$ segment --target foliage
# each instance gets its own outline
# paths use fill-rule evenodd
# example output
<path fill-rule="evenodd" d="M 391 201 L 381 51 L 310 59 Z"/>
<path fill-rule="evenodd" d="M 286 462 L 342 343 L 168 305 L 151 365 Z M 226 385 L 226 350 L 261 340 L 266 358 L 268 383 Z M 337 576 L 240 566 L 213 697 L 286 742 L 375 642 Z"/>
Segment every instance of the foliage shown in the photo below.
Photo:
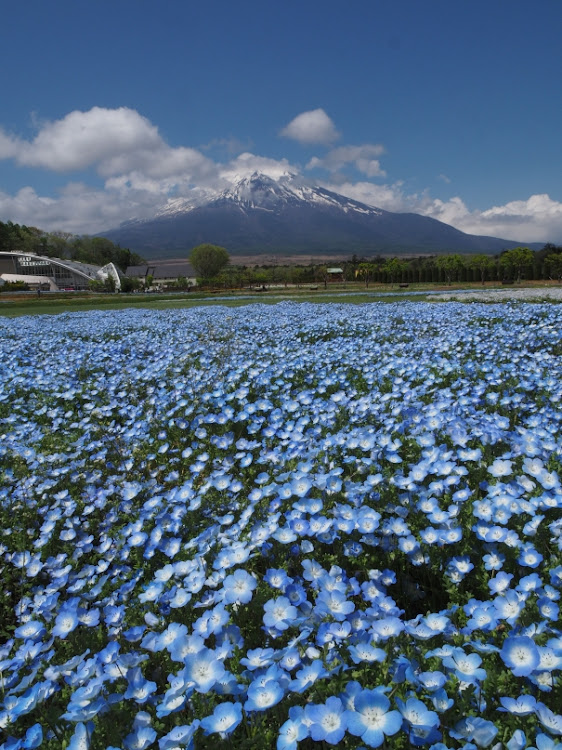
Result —
<path fill-rule="evenodd" d="M 448 284 L 451 284 L 454 277 L 460 272 L 464 265 L 463 258 L 457 254 L 450 254 L 448 255 L 440 256 L 435 261 L 438 268 L 440 268 L 444 273 Z"/>
<path fill-rule="evenodd" d="M 557 253 L 553 253 L 549 255 L 545 258 L 545 264 L 547 267 L 550 275 L 559 280 L 562 280 L 562 251 Z"/>
<path fill-rule="evenodd" d="M 369 283 L 373 277 L 374 272 L 377 270 L 377 266 L 375 264 L 367 262 L 362 262 L 357 265 L 356 271 L 356 276 L 364 280 L 365 286 L 368 289 Z"/>
<path fill-rule="evenodd" d="M 521 276 L 524 269 L 532 265 L 533 261 L 533 252 L 528 248 L 518 247 L 504 252 L 500 258 L 500 264 L 508 273 L 516 275 L 518 283 L 521 279 Z"/>
<path fill-rule="evenodd" d="M 113 262 L 124 272 L 128 266 L 142 263 L 142 258 L 129 250 L 125 249 L 102 237 L 75 236 L 69 233 L 61 232 L 55 232 L 49 233 L 34 227 L 29 227 L 8 222 L 4 223 L 0 222 L 0 251 L 14 251 L 28 253 L 35 253 L 46 256 L 79 261 L 101 266 Z"/>
<path fill-rule="evenodd" d="M 408 266 L 407 262 L 401 259 L 397 258 L 394 258 L 386 260 L 382 267 L 382 271 L 387 274 L 390 279 L 391 283 L 393 283 L 407 270 Z"/>
<path fill-rule="evenodd" d="M 191 263 L 199 275 L 204 279 L 211 279 L 217 276 L 221 271 L 229 262 L 230 258 L 226 249 L 222 247 L 206 243 L 193 248 L 190 254 L 189 259 Z"/>
<path fill-rule="evenodd" d="M 4 584 L 0 606 L 1 748 L 125 748 L 288 748 L 388 746 L 394 748 L 554 747 L 562 733 L 562 635 L 559 612 L 562 572 L 561 405 L 560 307 L 546 305 L 316 305 L 284 303 L 273 307 L 211 308 L 157 312 L 141 310 L 20 319 L 17 327 L 0 319 L 1 368 L 0 387 L 0 572 Z"/>
<path fill-rule="evenodd" d="M 28 291 L 31 287 L 23 281 L 16 281 L 14 282 L 5 282 L 2 284 L 0 284 L 0 293 L 5 292 L 9 292 Z"/>
<path fill-rule="evenodd" d="M 475 269 L 479 272 L 482 284 L 485 283 L 487 275 L 492 272 L 495 267 L 495 262 L 491 257 L 484 254 L 477 254 L 470 257 L 468 261 L 469 266 Z"/>

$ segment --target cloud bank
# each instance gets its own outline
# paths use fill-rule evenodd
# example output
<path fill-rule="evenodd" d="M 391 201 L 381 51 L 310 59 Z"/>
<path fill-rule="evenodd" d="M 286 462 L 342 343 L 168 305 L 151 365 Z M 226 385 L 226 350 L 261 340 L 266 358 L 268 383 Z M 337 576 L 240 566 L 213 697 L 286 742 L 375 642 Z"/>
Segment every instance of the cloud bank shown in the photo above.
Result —
<path fill-rule="evenodd" d="M 307 169 L 322 168 L 332 172 L 338 172 L 350 164 L 354 165 L 358 171 L 370 178 L 386 176 L 386 172 L 381 168 L 380 161 L 375 158 L 384 153 L 384 147 L 379 144 L 367 144 L 359 146 L 343 146 L 330 150 L 323 158 L 313 157 L 306 166 Z"/>
<path fill-rule="evenodd" d="M 293 119 L 286 127 L 282 129 L 280 134 L 285 137 L 293 139 L 304 145 L 317 144 L 329 145 L 339 138 L 340 134 L 337 131 L 333 122 L 323 109 L 317 109 L 309 111 L 303 112 Z"/>
<path fill-rule="evenodd" d="M 169 202 L 179 198 L 196 201 L 254 171 L 261 171 L 276 179 L 291 173 L 365 203 L 395 212 L 411 211 L 440 220 L 468 233 L 495 236 L 527 242 L 562 242 L 562 204 L 543 193 L 482 210 L 471 210 L 459 196 L 444 201 L 425 192 L 407 194 L 401 181 L 380 183 L 387 175 L 380 161 L 386 150 L 381 144 L 332 146 L 340 136 L 334 123 L 323 109 L 306 111 L 294 118 L 279 134 L 317 151 L 303 167 L 284 158 L 274 159 L 246 151 L 229 153 L 225 162 L 214 161 L 203 153 L 208 147 L 171 146 L 165 142 L 155 125 L 135 110 L 125 107 L 112 109 L 94 107 L 87 112 L 75 111 L 55 121 L 42 123 L 34 137 L 27 140 L 0 128 L 0 160 L 10 160 L 30 174 L 32 169 L 69 175 L 69 183 L 55 195 L 41 195 L 30 185 L 12 194 L 0 188 L 0 220 L 81 234 L 91 234 L 112 228 L 127 220 L 149 218 Z M 84 177 L 85 170 L 95 177 L 91 185 Z M 80 181 L 72 181 L 71 174 L 80 172 Z M 440 178 L 445 184 L 448 179 L 442 174 Z"/>

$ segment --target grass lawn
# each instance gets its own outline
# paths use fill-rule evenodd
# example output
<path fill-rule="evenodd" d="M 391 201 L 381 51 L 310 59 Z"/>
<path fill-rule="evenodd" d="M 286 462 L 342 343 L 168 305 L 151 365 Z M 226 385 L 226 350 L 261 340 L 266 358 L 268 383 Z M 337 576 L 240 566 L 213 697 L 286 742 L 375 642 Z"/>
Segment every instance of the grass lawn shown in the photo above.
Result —
<path fill-rule="evenodd" d="M 40 315 L 93 310 L 123 309 L 133 307 L 152 309 L 170 309 L 212 305 L 237 306 L 257 303 L 274 304 L 284 300 L 299 302 L 342 302 L 358 304 L 377 301 L 388 302 L 413 300 L 425 302 L 426 296 L 438 292 L 454 292 L 468 289 L 489 290 L 506 288 L 490 282 L 483 287 L 478 284 L 454 284 L 450 286 L 435 284 L 411 284 L 406 291 L 394 285 L 371 285 L 367 290 L 362 283 L 333 284 L 328 288 L 311 289 L 304 285 L 300 288 L 294 287 L 273 287 L 264 292 L 256 292 L 251 290 L 204 292 L 144 294 L 56 293 L 44 293 L 40 298 L 31 293 L 0 294 L 0 316 L 15 317 L 26 315 Z M 529 287 L 548 286 L 542 282 L 524 282 L 513 288 L 519 289 Z"/>

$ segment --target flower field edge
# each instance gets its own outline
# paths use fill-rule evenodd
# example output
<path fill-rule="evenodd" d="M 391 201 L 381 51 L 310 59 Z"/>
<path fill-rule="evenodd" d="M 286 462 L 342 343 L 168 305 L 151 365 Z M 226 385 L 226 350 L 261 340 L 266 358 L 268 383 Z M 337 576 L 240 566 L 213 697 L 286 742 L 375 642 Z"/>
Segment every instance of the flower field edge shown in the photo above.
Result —
<path fill-rule="evenodd" d="M 219 307 L 172 311 L 135 310 L 68 314 L 0 322 L 0 573 L 4 584 L 0 607 L 0 750 L 25 748 L 127 750 L 227 747 L 363 747 L 494 748 L 551 750 L 562 738 L 562 642 L 559 613 L 562 567 L 560 306 L 545 304 L 374 304 L 353 306 L 282 303 L 233 309 Z"/>

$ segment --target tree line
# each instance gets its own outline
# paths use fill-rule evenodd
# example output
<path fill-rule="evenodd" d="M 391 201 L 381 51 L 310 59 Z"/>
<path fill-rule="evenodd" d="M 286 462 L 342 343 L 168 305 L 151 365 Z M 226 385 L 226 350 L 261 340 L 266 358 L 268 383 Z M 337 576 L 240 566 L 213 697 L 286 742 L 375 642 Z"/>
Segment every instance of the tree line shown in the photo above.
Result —
<path fill-rule="evenodd" d="M 370 283 L 441 283 L 450 284 L 454 282 L 481 283 L 488 281 L 519 282 L 523 279 L 532 280 L 562 279 L 562 247 L 549 243 L 537 252 L 525 247 L 512 248 L 496 256 L 481 254 L 468 255 L 448 254 L 410 258 L 393 257 L 388 259 L 381 256 L 369 259 L 353 256 L 351 260 L 343 261 L 335 260 L 329 265 L 341 268 L 342 274 L 329 273 L 330 266 L 311 263 L 307 265 L 285 266 L 281 265 L 248 267 L 229 263 L 229 256 L 225 249 L 210 245 L 201 245 L 191 251 L 190 259 L 200 278 L 200 283 L 228 288 L 244 287 L 249 285 L 290 284 L 294 285 L 315 284 L 327 285 L 329 278 L 344 281 L 362 281 L 367 288 Z"/>
<path fill-rule="evenodd" d="M 549 243 L 537 252 L 525 247 L 518 247 L 507 250 L 496 256 L 492 256 L 484 254 L 462 255 L 454 253 L 435 256 L 406 259 L 397 257 L 384 259 L 365 260 L 354 257 L 351 264 L 354 277 L 363 279 L 367 287 L 370 281 L 377 283 L 392 282 L 418 283 L 429 282 L 450 284 L 454 282 L 479 282 L 483 284 L 487 281 L 519 282 L 523 279 L 532 280 L 562 279 L 562 247 Z"/>
<path fill-rule="evenodd" d="M 24 253 L 32 253 L 48 257 L 77 261 L 102 266 L 112 262 L 124 272 L 128 266 L 141 264 L 145 261 L 137 254 L 102 237 L 78 236 L 63 232 L 46 232 L 38 228 L 13 223 L 9 221 L 5 223 L 0 222 L 0 251 L 12 251 Z"/>

